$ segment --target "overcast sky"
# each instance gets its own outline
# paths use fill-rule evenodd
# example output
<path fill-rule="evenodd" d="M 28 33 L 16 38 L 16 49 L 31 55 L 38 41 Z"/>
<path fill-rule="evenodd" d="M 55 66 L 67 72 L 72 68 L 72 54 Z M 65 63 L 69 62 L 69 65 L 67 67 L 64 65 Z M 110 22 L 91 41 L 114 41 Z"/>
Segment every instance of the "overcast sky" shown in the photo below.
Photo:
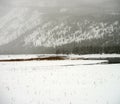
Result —
<path fill-rule="evenodd" d="M 5 5 L 20 6 L 24 5 L 25 6 L 33 6 L 31 5 L 36 6 L 42 6 L 42 7 L 46 6 L 50 6 L 54 7 L 55 6 L 73 7 L 88 6 L 94 6 L 98 7 L 96 6 L 106 7 L 115 8 L 119 8 L 120 6 L 120 0 L 0 0 L 0 4 Z"/>

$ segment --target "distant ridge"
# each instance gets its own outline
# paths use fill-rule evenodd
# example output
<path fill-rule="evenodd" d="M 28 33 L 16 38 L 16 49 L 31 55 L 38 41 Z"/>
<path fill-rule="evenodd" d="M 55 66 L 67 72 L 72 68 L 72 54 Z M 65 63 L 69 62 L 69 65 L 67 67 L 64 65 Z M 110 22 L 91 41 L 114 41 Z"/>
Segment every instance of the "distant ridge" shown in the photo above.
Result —
<path fill-rule="evenodd" d="M 21 8 L 14 8 L 4 16 L 0 18 L 0 53 L 2 54 L 6 54 L 10 53 L 14 54 L 19 53 L 79 53 L 77 54 L 83 53 L 81 54 L 88 53 L 120 53 L 120 16 L 119 11 L 117 14 L 109 13 L 98 13 L 76 14 L 78 13 L 71 14 L 70 10 L 65 11 L 65 13 L 60 11 L 59 9 L 46 11 L 45 8 L 41 9 Z M 88 52 L 85 51 L 88 50 Z M 96 50 L 98 51 L 93 51 Z"/>

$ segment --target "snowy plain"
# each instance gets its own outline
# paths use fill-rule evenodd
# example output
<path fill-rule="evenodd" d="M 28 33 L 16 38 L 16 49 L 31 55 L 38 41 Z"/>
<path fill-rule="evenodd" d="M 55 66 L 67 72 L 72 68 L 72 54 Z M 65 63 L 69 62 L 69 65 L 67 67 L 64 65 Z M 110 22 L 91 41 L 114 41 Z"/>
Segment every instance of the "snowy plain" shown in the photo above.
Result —
<path fill-rule="evenodd" d="M 40 58 L 44 57 L 55 56 L 66 56 L 72 58 L 105 58 L 116 57 L 120 57 L 120 54 L 93 54 L 81 55 L 69 54 L 71 55 L 60 54 L 56 55 L 58 54 L 23 54 L 19 55 L 0 55 L 0 60 L 5 59 L 14 59 L 27 58 L 36 58 L 40 57 Z"/>
<path fill-rule="evenodd" d="M 0 62 L 0 104 L 120 104 L 120 64 L 96 64 L 99 63 L 107 61 L 105 60 L 65 60 L 49 61 L 45 60 L 47 61 L 36 61 L 14 62 Z M 110 57 L 110 55 L 104 55 L 104 57 Z M 94 56 L 99 57 L 99 54 Z M 76 57 L 73 55 L 71 55 L 71 57 Z M 113 55 L 117 57 L 120 55 Z M 17 58 L 20 57 L 21 59 L 21 56 L 17 56 Z M 16 57 L 14 56 L 10 56 L 14 58 Z M 91 58 L 92 56 L 87 55 Z M 8 56 L 3 56 L 6 57 Z"/>

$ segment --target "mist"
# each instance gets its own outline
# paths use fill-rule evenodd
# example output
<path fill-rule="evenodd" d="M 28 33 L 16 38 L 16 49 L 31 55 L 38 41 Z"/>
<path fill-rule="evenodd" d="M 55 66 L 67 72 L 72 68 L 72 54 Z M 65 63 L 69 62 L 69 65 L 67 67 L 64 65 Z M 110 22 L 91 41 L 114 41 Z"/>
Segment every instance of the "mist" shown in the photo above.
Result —
<path fill-rule="evenodd" d="M 107 8 L 113 8 L 111 9 L 115 8 L 119 8 L 120 4 L 120 1 L 118 0 L 0 0 L 1 7 L 3 5 L 5 5 L 13 7 L 19 6 L 17 7 L 22 6 L 20 7 L 24 6 L 28 7 L 26 6 L 31 6 L 46 7 L 79 7 L 83 6 L 87 7 L 91 6 L 89 7 L 93 6 L 91 7 Z"/>

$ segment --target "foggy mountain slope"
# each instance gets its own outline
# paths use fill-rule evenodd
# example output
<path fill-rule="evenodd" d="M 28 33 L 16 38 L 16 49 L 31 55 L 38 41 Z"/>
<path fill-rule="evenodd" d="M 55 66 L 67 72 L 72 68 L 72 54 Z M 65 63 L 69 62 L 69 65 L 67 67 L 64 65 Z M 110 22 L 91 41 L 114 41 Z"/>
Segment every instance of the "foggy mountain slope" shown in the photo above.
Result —
<path fill-rule="evenodd" d="M 31 30 L 32 28 L 38 25 L 39 22 L 40 24 L 40 20 L 39 16 L 42 14 L 37 14 L 37 12 L 34 12 L 28 9 L 29 8 L 19 9 L 15 9 L 17 8 L 14 9 L 6 15 L 0 19 L 1 24 L 0 25 L 0 42 L 1 40 L 0 45 L 2 45 L 8 43 L 16 39 L 20 36 L 26 32 Z M 35 18 L 37 20 L 34 22 Z M 34 23 L 34 26 L 33 25 Z"/>
<path fill-rule="evenodd" d="M 51 52 L 52 48 L 58 47 L 66 44 L 70 44 L 74 42 L 78 42 L 77 43 L 81 42 L 85 43 L 84 41 L 90 40 L 94 41 L 99 40 L 98 43 L 102 43 L 102 45 L 106 45 L 108 46 L 115 45 L 119 45 L 120 43 L 120 19 L 119 21 L 120 16 L 119 14 L 115 15 L 111 14 L 104 14 L 106 13 L 100 14 L 88 14 L 90 15 L 84 14 L 80 15 L 76 14 L 72 15 L 69 11 L 63 10 L 61 13 L 61 9 L 57 11 L 59 12 L 58 13 L 50 12 L 45 12 L 45 8 L 44 11 L 43 13 L 42 10 L 38 9 L 24 8 L 14 8 L 14 9 L 4 16 L 4 17 L 0 18 L 0 53 L 8 53 L 6 52 L 16 53 L 21 52 L 26 53 L 24 52 L 29 53 L 29 51 L 34 53 L 34 50 L 40 52 L 41 49 L 46 50 L 48 47 L 48 53 Z M 88 44 L 87 41 L 85 45 L 89 45 L 89 42 Z"/>

